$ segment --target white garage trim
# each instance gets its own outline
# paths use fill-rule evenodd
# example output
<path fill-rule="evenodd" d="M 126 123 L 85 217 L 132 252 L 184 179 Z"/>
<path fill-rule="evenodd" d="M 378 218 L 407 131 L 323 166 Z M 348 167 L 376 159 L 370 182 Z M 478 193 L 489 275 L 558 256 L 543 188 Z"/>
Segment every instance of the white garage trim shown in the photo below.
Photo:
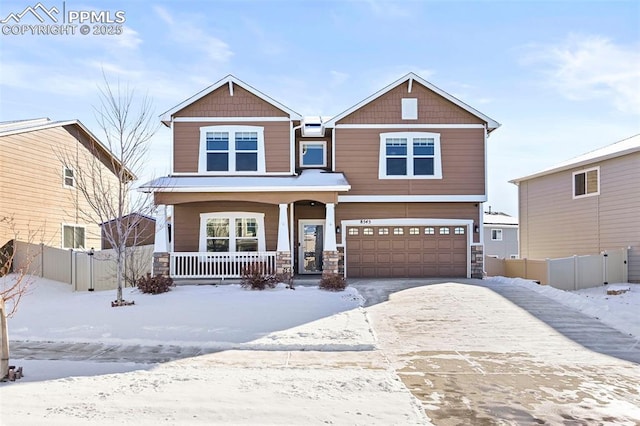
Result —
<path fill-rule="evenodd" d="M 341 236 L 341 246 L 344 247 L 344 274 L 346 277 L 348 265 L 346 241 L 347 235 L 347 227 L 389 226 L 413 226 L 465 226 L 467 237 L 467 278 L 471 278 L 471 246 L 480 245 L 473 242 L 473 220 L 459 219 L 439 219 L 417 218 L 388 218 L 384 219 L 361 219 L 343 220 L 340 222 Z"/>

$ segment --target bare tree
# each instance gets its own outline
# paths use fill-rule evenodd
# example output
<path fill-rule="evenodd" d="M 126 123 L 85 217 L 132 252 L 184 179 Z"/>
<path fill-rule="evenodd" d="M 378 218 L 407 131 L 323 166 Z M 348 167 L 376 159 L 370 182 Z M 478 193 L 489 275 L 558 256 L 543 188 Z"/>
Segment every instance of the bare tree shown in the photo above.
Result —
<path fill-rule="evenodd" d="M 112 306 L 121 306 L 131 303 L 123 300 L 122 291 L 125 280 L 125 267 L 127 247 L 136 237 L 143 216 L 148 216 L 154 211 L 149 195 L 136 194 L 132 196 L 132 187 L 136 178 L 136 174 L 141 172 L 146 161 L 150 142 L 158 127 L 153 113 L 150 99 L 146 96 L 137 99 L 134 91 L 117 83 L 114 88 L 105 77 L 104 86 L 100 88 L 100 105 L 94 108 L 97 121 L 104 135 L 104 144 L 96 140 L 90 140 L 87 156 L 74 152 L 66 152 L 58 154 L 64 166 L 69 167 L 74 171 L 75 185 L 81 196 L 82 202 L 77 206 L 82 218 L 88 222 L 104 224 L 102 235 L 114 250 L 116 257 L 117 297 Z"/>
<path fill-rule="evenodd" d="M 23 257 L 23 261 L 20 268 L 14 268 L 13 265 L 17 248 L 17 240 L 13 239 L 0 247 L 0 380 L 9 377 L 12 381 L 16 372 L 10 371 L 9 358 L 8 319 L 15 314 L 22 298 L 27 293 L 29 285 L 33 282 L 30 274 L 32 261 L 37 257 L 38 253 L 29 252 L 29 247 L 32 247 L 30 241 L 25 244 L 26 250 Z M 0 217 L 0 224 L 9 228 L 14 235 L 16 235 L 14 223 L 12 217 Z M 31 240 L 33 234 L 29 232 L 29 240 Z M 18 379 L 21 374 L 21 368 L 17 376 Z"/>

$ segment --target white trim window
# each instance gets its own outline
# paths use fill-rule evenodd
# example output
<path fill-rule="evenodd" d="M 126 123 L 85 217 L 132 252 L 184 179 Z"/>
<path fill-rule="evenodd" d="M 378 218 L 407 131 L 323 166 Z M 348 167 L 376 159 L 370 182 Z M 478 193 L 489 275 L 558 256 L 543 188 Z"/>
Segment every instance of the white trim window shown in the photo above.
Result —
<path fill-rule="evenodd" d="M 73 169 L 67 166 L 63 167 L 63 187 L 68 188 L 74 188 L 76 187 L 76 183 L 75 174 Z"/>
<path fill-rule="evenodd" d="M 501 229 L 491 229 L 491 240 L 494 241 L 502 241 L 503 239 L 503 230 Z"/>
<path fill-rule="evenodd" d="M 216 174 L 256 174 L 265 172 L 264 128 L 257 126 L 207 126 L 200 128 L 199 173 Z"/>
<path fill-rule="evenodd" d="M 301 141 L 299 149 L 299 163 L 301 168 L 325 167 L 327 166 L 326 155 L 326 141 Z"/>
<path fill-rule="evenodd" d="M 440 135 L 436 133 L 424 132 L 392 132 L 380 134 L 379 169 L 379 179 L 442 179 L 440 144 Z"/>
<path fill-rule="evenodd" d="M 572 173 L 573 189 L 573 198 L 581 198 L 583 197 L 599 195 L 600 191 L 600 168 L 598 167 L 591 168 Z"/>
<path fill-rule="evenodd" d="M 200 232 L 199 251 L 204 252 L 261 252 L 265 251 L 265 245 L 264 214 L 252 212 L 220 212 L 218 213 L 202 213 L 200 216 Z"/>
<path fill-rule="evenodd" d="M 86 232 L 85 227 L 80 225 L 62 224 L 62 249 L 84 249 L 86 246 Z"/>

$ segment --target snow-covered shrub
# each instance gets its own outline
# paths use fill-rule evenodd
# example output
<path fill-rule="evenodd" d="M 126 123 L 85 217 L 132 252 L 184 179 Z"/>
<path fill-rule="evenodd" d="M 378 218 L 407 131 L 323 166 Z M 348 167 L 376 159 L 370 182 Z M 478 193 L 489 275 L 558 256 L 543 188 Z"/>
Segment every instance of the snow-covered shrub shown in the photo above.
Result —
<path fill-rule="evenodd" d="M 279 276 L 274 274 L 268 274 L 264 272 L 267 269 L 265 264 L 259 263 L 253 263 L 244 269 L 241 279 L 241 287 L 253 290 L 264 290 L 267 288 L 275 288 L 279 281 Z"/>
<path fill-rule="evenodd" d="M 342 291 L 346 288 L 347 284 L 346 280 L 343 275 L 337 274 L 331 274 L 323 276 L 320 282 L 319 287 L 321 289 L 331 291 Z"/>
<path fill-rule="evenodd" d="M 160 275 L 153 276 L 149 273 L 147 273 L 146 277 L 142 277 L 137 280 L 136 283 L 137 288 L 143 293 L 154 294 L 158 294 L 170 291 L 170 287 L 174 286 L 173 280 L 169 277 L 164 277 Z"/>

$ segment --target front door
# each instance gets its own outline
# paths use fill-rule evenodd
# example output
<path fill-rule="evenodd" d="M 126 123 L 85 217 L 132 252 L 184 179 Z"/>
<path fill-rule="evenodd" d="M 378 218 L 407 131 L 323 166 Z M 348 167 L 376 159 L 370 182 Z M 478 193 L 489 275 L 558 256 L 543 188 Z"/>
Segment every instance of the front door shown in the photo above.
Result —
<path fill-rule="evenodd" d="M 323 268 L 323 251 L 324 229 L 324 220 L 299 220 L 299 244 L 298 249 L 299 273 L 304 274 L 308 274 L 321 273 Z"/>

